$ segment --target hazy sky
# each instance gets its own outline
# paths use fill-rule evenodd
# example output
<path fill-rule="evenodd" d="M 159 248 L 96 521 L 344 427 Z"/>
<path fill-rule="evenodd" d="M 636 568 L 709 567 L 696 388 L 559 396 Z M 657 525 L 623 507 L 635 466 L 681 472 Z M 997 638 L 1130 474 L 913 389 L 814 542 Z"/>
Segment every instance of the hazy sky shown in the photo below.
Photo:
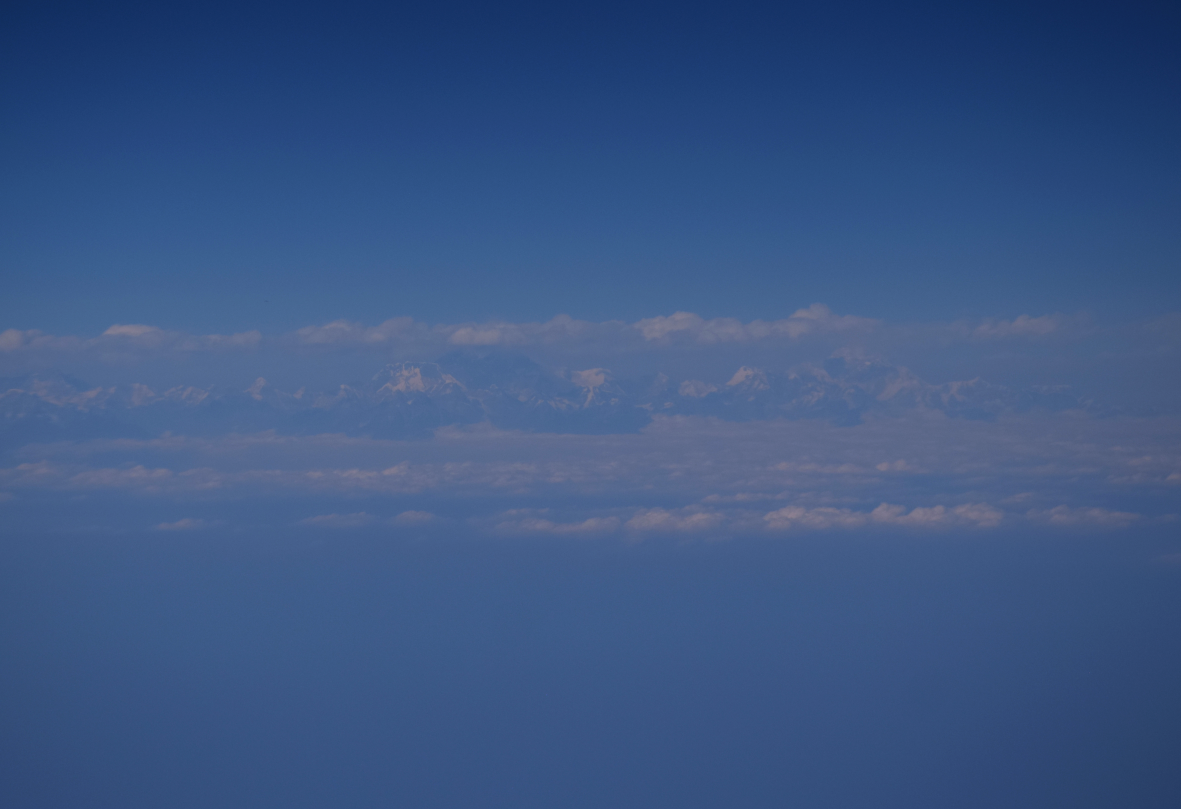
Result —
<path fill-rule="evenodd" d="M 1169 4 L 259 4 L 6 3 L 0 22 L 0 805 L 18 807 L 670 807 L 1160 807 L 1181 806 L 1181 286 L 1181 25 Z"/>

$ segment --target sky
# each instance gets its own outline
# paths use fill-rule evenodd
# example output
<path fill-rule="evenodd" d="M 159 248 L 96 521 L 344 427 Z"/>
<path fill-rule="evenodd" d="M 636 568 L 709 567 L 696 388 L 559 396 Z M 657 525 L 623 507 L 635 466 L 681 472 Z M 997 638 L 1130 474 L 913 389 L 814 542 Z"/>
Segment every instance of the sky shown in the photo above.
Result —
<path fill-rule="evenodd" d="M 1181 71 L 1178 12 L 1166 4 L 433 4 L 17 4 L 0 10 L 0 657 L 0 804 L 19 806 L 738 806 L 1178 806 L 1181 702 L 1173 681 L 1181 658 Z"/>
<path fill-rule="evenodd" d="M 775 319 L 816 301 L 865 316 L 920 320 L 1086 311 L 1121 318 L 1177 310 L 1178 67 L 1175 11 L 1166 4 L 826 4 L 822 10 L 795 5 L 444 5 L 429 9 L 387 5 L 246 4 L 92 5 L 15 4 L 7 10 L 2 45 L 3 253 L 8 289 L 0 312 L 12 327 L 93 333 L 115 322 L 145 322 L 189 330 L 292 329 L 335 318 L 374 322 L 404 314 L 431 321 L 642 318 L 686 309 L 706 316 Z"/>

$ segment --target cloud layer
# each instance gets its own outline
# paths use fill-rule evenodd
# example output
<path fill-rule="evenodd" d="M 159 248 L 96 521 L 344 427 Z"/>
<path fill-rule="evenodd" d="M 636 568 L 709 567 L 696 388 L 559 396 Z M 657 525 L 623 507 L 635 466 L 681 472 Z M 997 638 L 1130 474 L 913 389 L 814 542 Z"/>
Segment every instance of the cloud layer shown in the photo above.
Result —
<path fill-rule="evenodd" d="M 237 502 L 293 502 L 296 514 L 279 520 L 309 527 L 415 529 L 461 524 L 500 535 L 720 536 L 856 530 L 987 531 L 1014 525 L 1042 526 L 1050 530 L 1122 530 L 1174 518 L 1181 495 L 1181 421 L 1026 415 L 989 422 L 952 419 L 940 413 L 915 413 L 903 418 L 874 419 L 855 427 L 787 420 L 729 423 L 702 417 L 658 417 L 638 435 L 529 434 L 478 425 L 443 429 L 428 441 L 399 441 L 337 435 L 291 436 L 268 433 L 203 438 L 167 435 L 152 439 L 107 439 L 24 446 L 0 473 L 0 490 L 12 496 L 0 506 L 13 511 L 23 504 L 107 502 L 113 497 L 137 503 L 175 504 L 182 513 L 166 521 L 222 519 L 222 510 Z"/>
<path fill-rule="evenodd" d="M 588 346 L 606 350 L 632 350 L 673 346 L 784 342 L 827 336 L 850 337 L 888 333 L 902 328 L 914 330 L 916 325 L 898 326 L 871 318 L 835 313 L 822 303 L 814 303 L 778 320 L 745 322 L 732 318 L 705 318 L 689 311 L 656 316 L 629 323 L 621 321 L 590 322 L 559 314 L 547 322 L 496 321 L 430 325 L 409 317 L 394 317 L 372 327 L 345 319 L 307 326 L 285 334 L 266 336 L 255 330 L 231 334 L 192 335 L 144 324 L 113 324 L 101 334 L 90 338 L 9 328 L 0 332 L 0 355 L 27 352 L 73 352 L 120 353 L 160 351 L 255 350 L 267 346 L 309 346 L 387 350 L 403 348 L 505 347 L 518 349 L 539 346 Z M 1056 314 L 1036 316 L 1024 314 L 1012 319 L 990 319 L 923 324 L 917 327 L 926 334 L 948 339 L 984 341 L 1080 336 L 1094 330 L 1086 317 Z"/>
<path fill-rule="evenodd" d="M 836 313 L 817 303 L 777 321 L 742 322 L 681 312 L 637 321 L 591 323 L 560 316 L 546 323 L 425 325 L 404 317 L 371 328 L 341 320 L 270 338 L 256 333 L 192 336 L 143 325 L 119 324 L 89 339 L 10 330 L 0 334 L 0 360 L 13 372 L 0 387 L 0 506 L 10 523 L 41 520 L 181 532 L 231 530 L 248 518 L 305 531 L 483 532 L 493 536 L 688 538 L 864 531 L 985 534 L 1020 525 L 1043 531 L 1136 531 L 1181 513 L 1181 417 L 1176 407 L 1123 409 L 1061 381 L 1066 372 L 1086 383 L 1105 362 L 1119 369 L 1124 391 L 1170 391 L 1171 375 L 1136 378 L 1135 368 L 1160 369 L 1181 341 L 1175 318 L 1105 330 L 1085 318 L 1048 315 L 905 326 Z M 974 364 L 998 370 L 1003 382 L 968 373 Z M 896 358 L 904 356 L 938 376 L 934 381 Z"/>

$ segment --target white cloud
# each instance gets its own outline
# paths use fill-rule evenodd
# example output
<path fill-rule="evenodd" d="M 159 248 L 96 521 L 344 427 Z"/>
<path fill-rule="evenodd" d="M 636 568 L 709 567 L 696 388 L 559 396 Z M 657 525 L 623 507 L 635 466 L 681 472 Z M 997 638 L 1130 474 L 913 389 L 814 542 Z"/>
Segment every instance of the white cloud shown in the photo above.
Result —
<path fill-rule="evenodd" d="M 8 329 L 0 332 L 0 353 L 13 354 L 17 352 L 75 352 L 99 351 L 101 355 L 123 355 L 164 350 L 187 352 L 210 350 L 241 350 L 258 348 L 264 339 L 259 331 L 250 331 L 227 335 L 214 334 L 204 335 L 192 335 L 143 324 L 114 324 L 97 337 L 86 339 L 68 335 L 64 336 L 51 335 L 35 330 Z"/>
<path fill-rule="evenodd" d="M 411 507 L 426 494 L 435 502 L 462 501 L 465 514 L 531 502 L 554 503 L 554 511 L 480 517 L 477 524 L 505 532 L 593 533 L 728 532 L 895 526 L 901 528 L 989 526 L 1004 522 L 1003 508 L 1071 531 L 1093 525 L 1151 525 L 1160 515 L 1176 512 L 1176 487 L 1167 482 L 1181 455 L 1181 419 L 1064 418 L 1030 415 L 991 422 L 950 419 L 939 414 L 917 412 L 904 417 L 873 419 L 853 428 L 799 421 L 724 422 L 702 417 L 658 417 L 640 433 L 597 435 L 528 434 L 480 426 L 440 430 L 433 440 L 385 440 L 339 435 L 283 435 L 271 432 L 211 437 L 164 435 L 151 439 L 112 439 L 32 445 L 12 451 L 0 472 L 0 492 L 21 494 L 23 502 L 66 502 L 66 498 L 152 497 L 162 501 L 215 503 L 242 498 L 299 498 L 318 503 L 310 512 L 348 516 L 356 497 L 389 498 L 391 514 Z M 1081 502 L 1135 502 L 1138 506 L 1111 512 L 1052 505 Z"/>
<path fill-rule="evenodd" d="M 848 315 L 842 316 L 834 315 L 828 307 L 817 302 L 804 309 L 799 309 L 787 318 L 774 321 L 752 321 L 747 323 L 731 318 L 704 319 L 695 313 L 677 312 L 672 315 L 642 319 L 632 326 L 649 342 L 666 342 L 675 339 L 707 344 L 743 342 L 780 338 L 796 339 L 808 334 L 853 331 L 868 331 L 879 325 L 879 321 Z"/>
<path fill-rule="evenodd" d="M 916 471 L 905 459 L 900 459 L 893 462 L 884 461 L 876 465 L 874 468 L 881 472 L 901 472 Z"/>
<path fill-rule="evenodd" d="M 393 518 L 391 522 L 398 525 L 421 525 L 435 521 L 438 519 L 433 513 L 427 511 L 413 510 L 402 512 Z"/>
<path fill-rule="evenodd" d="M 718 528 L 724 521 L 724 515 L 715 511 L 703 511 L 687 510 L 671 511 L 661 508 L 652 508 L 639 511 L 624 524 L 625 529 L 638 533 L 656 532 L 661 533 L 693 533 Z"/>
<path fill-rule="evenodd" d="M 589 518 L 580 522 L 556 522 L 536 516 L 515 516 L 523 512 L 511 511 L 506 513 L 514 518 L 497 522 L 493 530 L 501 534 L 521 535 L 526 534 L 546 534 L 559 536 L 568 535 L 592 535 L 613 533 L 619 529 L 620 520 L 614 516 Z"/>
<path fill-rule="evenodd" d="M 487 327 L 483 328 L 467 327 L 462 327 L 452 332 L 449 338 L 449 342 L 455 345 L 474 346 L 485 346 L 509 344 L 520 342 L 525 342 L 517 329 L 508 324 L 498 327 Z"/>
<path fill-rule="evenodd" d="M 769 529 L 784 530 L 797 528 L 819 530 L 839 528 L 850 529 L 873 525 L 884 525 L 922 528 L 955 526 L 994 527 L 1003 519 L 1003 512 L 987 504 L 976 503 L 964 504 L 950 508 L 940 505 L 932 507 L 917 507 L 907 512 L 904 506 L 882 503 L 870 512 L 856 511 L 846 508 L 789 506 L 768 513 L 762 518 Z"/>
<path fill-rule="evenodd" d="M 0 332 L 0 352 L 11 353 L 23 350 L 75 350 L 86 345 L 86 342 L 72 336 L 59 336 L 47 334 L 35 329 L 27 330 L 10 329 Z"/>
<path fill-rule="evenodd" d="M 0 355 L 40 352 L 95 351 L 121 357 L 154 356 L 156 352 L 249 351 L 270 347 L 276 350 L 316 347 L 379 352 L 417 358 L 435 357 L 455 346 L 582 350 L 588 352 L 623 353 L 672 347 L 793 344 L 808 336 L 839 336 L 856 344 L 871 333 L 879 345 L 930 345 L 934 342 L 973 342 L 1097 333 L 1084 316 L 1054 314 L 973 321 L 936 321 L 923 324 L 888 324 L 876 319 L 836 313 L 822 303 L 814 303 L 780 319 L 747 321 L 724 317 L 708 319 L 686 310 L 637 320 L 590 322 L 561 314 L 541 323 L 496 321 L 428 324 L 409 317 L 394 317 L 373 326 L 345 319 L 309 325 L 287 334 L 265 337 L 255 330 L 231 334 L 192 335 L 142 323 L 115 323 L 97 337 L 56 336 L 35 330 L 8 329 L 0 331 Z M 1155 350 L 1162 340 L 1176 350 L 1179 316 L 1125 328 L 1128 340 L 1149 340 Z"/>
<path fill-rule="evenodd" d="M 344 320 L 339 320 L 317 326 L 309 326 L 299 329 L 296 333 L 297 341 L 308 344 L 383 344 L 409 338 L 424 331 L 425 327 L 408 317 L 400 317 L 387 320 L 375 327 L 366 327 L 362 324 Z"/>
<path fill-rule="evenodd" d="M 630 324 L 619 321 L 593 322 L 576 320 L 567 315 L 559 315 L 546 322 L 515 323 L 500 321 L 481 323 L 442 324 L 431 327 L 407 318 L 392 319 L 374 327 L 343 320 L 302 328 L 296 334 L 298 342 L 306 344 L 345 344 L 364 345 L 423 344 L 435 341 L 443 345 L 462 346 L 509 346 L 546 345 L 576 342 L 594 342 L 605 346 L 629 344 L 637 338 L 643 343 L 692 342 L 703 344 L 746 342 L 773 339 L 793 340 L 808 334 L 865 331 L 875 328 L 879 321 L 848 315 L 835 315 L 827 306 L 816 303 L 781 320 L 744 322 L 733 318 L 705 319 L 695 313 L 683 312 L 643 319 Z"/>
<path fill-rule="evenodd" d="M 142 465 L 137 465 L 130 468 L 105 468 L 85 470 L 74 475 L 68 480 L 72 488 L 88 489 L 93 488 L 140 489 L 150 492 L 158 490 L 172 481 L 175 476 L 173 472 L 166 468 L 149 468 Z"/>
<path fill-rule="evenodd" d="M 327 528 L 355 528 L 362 527 L 372 524 L 376 518 L 365 512 L 358 512 L 344 514 L 334 513 L 319 515 L 306 518 L 299 521 L 299 525 Z"/>
<path fill-rule="evenodd" d="M 203 519 L 189 518 L 183 518 L 173 522 L 163 522 L 156 525 L 154 529 L 165 531 L 180 531 L 197 530 L 206 527 L 207 523 Z"/>
<path fill-rule="evenodd" d="M 985 320 L 972 331 L 973 336 L 979 339 L 1000 339 L 1012 337 L 1036 337 L 1051 334 L 1061 329 L 1064 324 L 1064 318 L 1060 315 L 1045 315 L 1038 317 L 1031 317 L 1027 315 L 1021 315 L 1014 319 L 1006 321 Z"/>
<path fill-rule="evenodd" d="M 1047 510 L 1030 510 L 1027 514 L 1029 519 L 1057 526 L 1077 527 L 1116 528 L 1126 527 L 1142 519 L 1142 515 L 1131 512 L 1116 511 L 1095 507 L 1070 508 L 1064 504 Z"/>
<path fill-rule="evenodd" d="M 202 346 L 214 349 L 225 348 L 256 348 L 262 343 L 262 334 L 256 330 L 228 335 L 210 334 L 198 338 Z"/>
<path fill-rule="evenodd" d="M 25 341 L 25 332 L 15 329 L 9 328 L 0 333 L 0 351 L 14 351 L 22 347 Z"/>
<path fill-rule="evenodd" d="M 139 324 L 130 324 L 126 325 L 114 324 L 105 331 L 102 336 L 107 337 L 126 337 L 134 339 L 149 338 L 156 338 L 166 333 L 157 327 Z"/>

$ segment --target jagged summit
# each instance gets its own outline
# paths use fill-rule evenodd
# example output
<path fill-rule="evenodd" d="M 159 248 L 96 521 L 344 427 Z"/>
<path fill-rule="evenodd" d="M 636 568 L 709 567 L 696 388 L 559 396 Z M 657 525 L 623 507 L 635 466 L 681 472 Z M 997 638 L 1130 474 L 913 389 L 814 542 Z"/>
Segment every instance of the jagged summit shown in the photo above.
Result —
<path fill-rule="evenodd" d="M 223 392 L 184 384 L 159 391 L 141 383 L 124 386 L 92 386 L 59 376 L 13 379 L 0 392 L 0 419 L 7 441 L 75 437 L 92 432 L 107 434 L 205 433 L 272 429 L 300 433 L 331 432 L 388 437 L 427 436 L 440 426 L 486 421 L 501 428 L 540 432 L 610 433 L 640 430 L 656 413 L 710 416 L 727 420 L 818 418 L 853 425 L 869 412 L 892 414 L 915 409 L 937 410 L 953 417 L 992 418 L 1003 412 L 1042 408 L 1058 410 L 1084 406 L 1062 388 L 1014 390 L 975 379 L 934 386 L 904 368 L 858 354 L 838 353 L 819 365 L 803 365 L 784 373 L 743 365 L 726 380 L 673 380 L 664 375 L 619 382 L 606 367 L 554 372 L 521 355 L 456 351 L 435 362 L 405 362 L 388 364 L 363 385 L 341 385 L 333 390 L 284 392 L 259 377 L 242 390 Z"/>
<path fill-rule="evenodd" d="M 388 365 L 371 379 L 371 383 L 376 386 L 375 396 L 380 400 L 399 395 L 406 397 L 416 394 L 424 394 L 431 396 L 466 394 L 466 387 L 454 377 L 444 372 L 437 363 L 421 363 L 417 364 L 405 362 Z"/>

